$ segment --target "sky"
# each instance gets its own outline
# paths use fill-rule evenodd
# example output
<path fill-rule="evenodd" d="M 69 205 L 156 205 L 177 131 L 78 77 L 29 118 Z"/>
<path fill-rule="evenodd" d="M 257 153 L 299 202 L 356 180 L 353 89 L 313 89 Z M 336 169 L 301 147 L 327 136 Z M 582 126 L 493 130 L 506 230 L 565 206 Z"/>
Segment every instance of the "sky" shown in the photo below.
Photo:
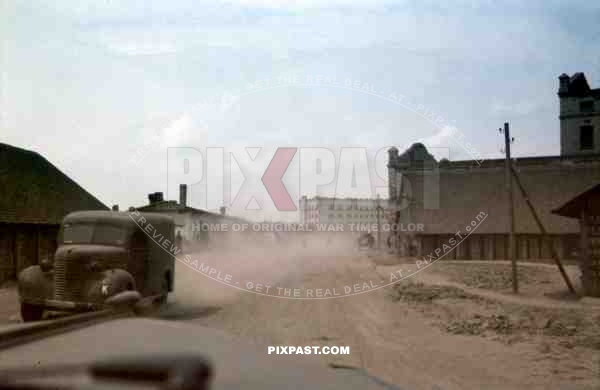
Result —
<path fill-rule="evenodd" d="M 511 149 L 515 156 L 556 155 L 560 152 L 557 90 L 560 73 L 584 72 L 592 88 L 600 86 L 600 3 L 576 0 L 487 1 L 285 0 L 235 0 L 221 2 L 203 0 L 137 1 L 65 0 L 61 2 L 4 0 L 0 7 L 0 142 L 37 151 L 107 205 L 118 204 L 123 208 L 147 204 L 147 193 L 162 191 L 167 199 L 178 199 L 178 183 L 190 179 L 189 205 L 214 210 L 225 204 L 233 214 L 244 215 L 249 196 L 233 199 L 243 186 L 240 174 L 259 179 L 278 147 L 327 147 L 339 162 L 341 147 L 365 148 L 371 171 L 378 152 L 394 145 L 402 150 L 414 142 L 423 142 L 437 158 L 472 159 L 474 152 L 484 158 L 501 158 L 503 139 L 497 129 L 508 120 L 515 141 Z M 224 148 L 226 174 L 223 196 L 211 196 L 207 177 L 220 175 L 206 156 L 209 147 Z M 299 151 L 282 179 L 294 200 L 304 192 Z M 338 173 L 317 193 L 359 196 L 340 183 Z M 256 196 L 263 214 L 275 210 L 268 197 Z M 186 153 L 193 170 L 203 171 L 202 179 L 184 172 Z M 261 147 L 259 160 L 247 159 L 246 147 Z M 385 186 L 385 178 L 372 176 L 372 188 Z M 327 168 L 338 172 L 341 162 Z"/>

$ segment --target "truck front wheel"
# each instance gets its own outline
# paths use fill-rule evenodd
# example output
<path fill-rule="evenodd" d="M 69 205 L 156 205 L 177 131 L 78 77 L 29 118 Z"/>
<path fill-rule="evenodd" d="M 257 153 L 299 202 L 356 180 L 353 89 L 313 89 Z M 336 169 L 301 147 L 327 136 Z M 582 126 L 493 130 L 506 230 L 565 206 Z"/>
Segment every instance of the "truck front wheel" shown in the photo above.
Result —
<path fill-rule="evenodd" d="M 24 322 L 38 321 L 42 319 L 44 309 L 42 306 L 25 303 L 21 302 L 21 316 Z"/>

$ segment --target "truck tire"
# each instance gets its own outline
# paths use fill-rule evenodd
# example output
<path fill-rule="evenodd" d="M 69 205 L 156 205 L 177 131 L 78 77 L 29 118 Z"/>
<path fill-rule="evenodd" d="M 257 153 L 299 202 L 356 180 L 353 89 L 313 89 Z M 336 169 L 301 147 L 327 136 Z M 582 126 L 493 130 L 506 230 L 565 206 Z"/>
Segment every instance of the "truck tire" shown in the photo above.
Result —
<path fill-rule="evenodd" d="M 170 285 L 171 281 L 170 280 L 170 274 L 166 273 L 163 280 L 162 285 L 162 290 L 163 294 L 162 294 L 155 299 L 153 303 L 157 306 L 161 306 L 166 304 L 168 299 L 168 294 L 171 288 Z"/>
<path fill-rule="evenodd" d="M 156 298 L 153 302 L 153 303 L 155 306 L 156 307 L 160 307 L 166 304 L 168 299 L 168 295 L 166 294 L 162 294 Z"/>
<path fill-rule="evenodd" d="M 25 303 L 21 302 L 21 315 L 23 322 L 28 322 L 37 321 L 41 320 L 43 315 L 44 309 L 42 306 Z"/>

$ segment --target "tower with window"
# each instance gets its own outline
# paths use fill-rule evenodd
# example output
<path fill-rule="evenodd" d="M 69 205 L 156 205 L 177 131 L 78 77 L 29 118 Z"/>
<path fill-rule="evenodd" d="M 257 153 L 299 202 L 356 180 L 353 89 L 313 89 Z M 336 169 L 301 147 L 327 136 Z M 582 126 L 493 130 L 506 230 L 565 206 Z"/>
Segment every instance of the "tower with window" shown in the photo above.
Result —
<path fill-rule="evenodd" d="M 558 93 L 560 104 L 560 125 L 561 155 L 565 156 L 572 155 L 595 154 L 600 153 L 600 88 L 591 89 L 583 73 L 579 72 L 570 77 L 566 74 L 559 75 L 559 88 Z"/>

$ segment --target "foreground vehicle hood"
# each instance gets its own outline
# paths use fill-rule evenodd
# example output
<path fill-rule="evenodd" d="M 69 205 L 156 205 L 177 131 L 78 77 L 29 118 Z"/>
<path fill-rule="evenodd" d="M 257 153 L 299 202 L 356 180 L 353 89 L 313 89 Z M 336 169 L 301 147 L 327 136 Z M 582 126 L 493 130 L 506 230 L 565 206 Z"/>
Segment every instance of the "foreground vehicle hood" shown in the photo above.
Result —
<path fill-rule="evenodd" d="M 181 354 L 202 354 L 212 362 L 215 376 L 211 388 L 218 389 L 232 388 L 251 389 L 303 389 L 307 388 L 330 389 L 390 389 L 394 388 L 364 374 L 360 371 L 327 369 L 311 355 L 268 355 L 267 346 L 252 344 L 219 331 L 188 323 L 149 319 L 129 318 L 113 320 L 39 340 L 0 351 L 0 369 L 31 367 L 42 368 L 58 364 L 86 364 L 105 359 L 138 355 L 142 357 Z"/>

